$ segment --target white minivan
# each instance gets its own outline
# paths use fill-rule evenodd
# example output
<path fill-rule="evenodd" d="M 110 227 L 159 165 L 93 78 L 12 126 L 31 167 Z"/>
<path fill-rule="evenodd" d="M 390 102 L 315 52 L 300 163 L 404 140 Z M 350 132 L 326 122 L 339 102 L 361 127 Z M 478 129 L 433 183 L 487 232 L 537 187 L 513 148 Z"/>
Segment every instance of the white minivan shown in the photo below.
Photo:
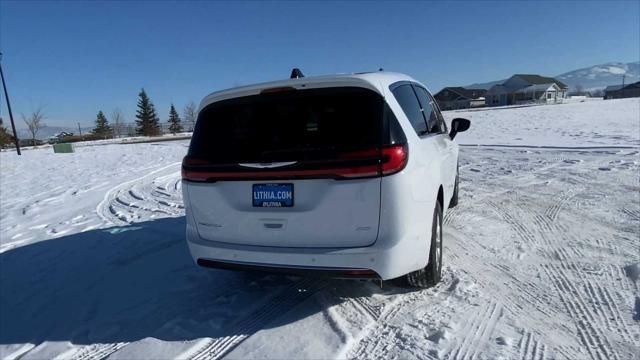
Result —
<path fill-rule="evenodd" d="M 381 72 L 313 77 L 294 76 L 290 79 L 235 88 L 212 93 L 203 99 L 189 149 L 182 166 L 183 192 L 186 211 L 186 239 L 196 264 L 207 267 L 325 275 L 340 278 L 371 278 L 385 280 L 403 277 L 409 285 L 424 287 L 435 285 L 441 278 L 443 212 L 458 202 L 458 147 L 453 140 L 457 133 L 469 128 L 467 119 L 454 119 L 449 131 L 434 99 L 424 86 L 405 74 Z"/>

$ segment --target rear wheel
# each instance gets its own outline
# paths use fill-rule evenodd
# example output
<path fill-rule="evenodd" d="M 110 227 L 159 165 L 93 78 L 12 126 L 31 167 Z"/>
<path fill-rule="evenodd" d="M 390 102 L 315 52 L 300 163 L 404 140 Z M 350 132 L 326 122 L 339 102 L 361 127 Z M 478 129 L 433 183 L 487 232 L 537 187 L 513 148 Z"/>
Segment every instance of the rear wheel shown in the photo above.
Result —
<path fill-rule="evenodd" d="M 406 275 L 406 281 L 409 286 L 426 288 L 434 286 L 441 280 L 442 266 L 442 208 L 439 202 L 437 201 L 433 216 L 431 242 L 428 265 L 424 268 L 413 272 Z"/>

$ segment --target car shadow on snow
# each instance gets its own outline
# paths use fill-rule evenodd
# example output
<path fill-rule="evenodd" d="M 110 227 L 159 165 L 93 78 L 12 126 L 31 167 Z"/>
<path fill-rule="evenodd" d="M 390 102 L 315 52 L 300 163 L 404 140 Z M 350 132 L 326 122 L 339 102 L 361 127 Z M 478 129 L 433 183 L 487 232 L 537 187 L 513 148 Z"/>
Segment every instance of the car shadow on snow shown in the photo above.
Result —
<path fill-rule="evenodd" d="M 254 315 L 274 313 L 272 317 L 262 315 L 263 327 L 276 327 L 313 315 L 319 311 L 317 306 L 294 306 L 306 300 L 300 287 L 308 286 L 309 296 L 320 289 L 344 287 L 345 281 L 333 280 L 309 281 L 301 285 L 300 278 L 199 268 L 192 262 L 184 237 L 185 218 L 166 218 L 119 227 L 88 231 L 19 247 L 0 254 L 0 344 L 37 343 L 44 341 L 70 341 L 77 344 L 129 342 L 149 337 L 170 341 L 226 336 L 258 330 L 241 325 Z M 347 297 L 369 296 L 376 288 L 372 283 L 349 282 Z M 346 298 L 343 294 L 322 303 L 323 308 L 330 306 Z M 288 311 L 286 317 L 274 316 Z"/>

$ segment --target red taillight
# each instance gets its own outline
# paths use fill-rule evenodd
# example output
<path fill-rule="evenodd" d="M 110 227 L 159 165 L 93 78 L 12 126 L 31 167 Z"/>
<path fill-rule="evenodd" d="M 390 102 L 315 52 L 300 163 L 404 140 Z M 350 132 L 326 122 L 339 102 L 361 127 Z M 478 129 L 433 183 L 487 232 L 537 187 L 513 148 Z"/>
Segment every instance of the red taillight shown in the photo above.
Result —
<path fill-rule="evenodd" d="M 379 169 L 379 165 L 372 165 L 368 166 L 364 166 L 347 168 L 336 169 L 332 171 L 339 177 L 346 178 L 360 178 L 378 176 L 380 175 Z"/>
<path fill-rule="evenodd" d="M 407 163 L 408 153 L 406 145 L 395 145 L 381 148 L 376 148 L 345 153 L 341 154 L 333 166 L 311 169 L 307 167 L 293 167 L 281 170 L 275 169 L 258 169 L 237 171 L 232 168 L 228 170 L 214 170 L 206 168 L 209 163 L 205 160 L 195 158 L 185 157 L 183 161 L 182 172 L 182 178 L 185 180 L 202 182 L 204 181 L 234 179 L 240 180 L 263 179 L 321 178 L 350 179 L 390 175 L 401 171 Z"/>
<path fill-rule="evenodd" d="M 211 178 L 215 176 L 215 175 L 209 172 L 205 172 L 193 171 L 187 170 L 183 167 L 181 172 L 183 181 L 184 180 L 202 182 L 207 181 Z"/>
<path fill-rule="evenodd" d="M 181 172 L 182 179 L 186 180 L 197 181 L 206 181 L 208 177 L 204 177 L 205 172 L 191 171 L 185 169 L 185 166 L 199 166 L 206 165 L 209 163 L 205 160 L 186 156 L 183 158 Z"/>
<path fill-rule="evenodd" d="M 380 166 L 379 161 L 381 153 L 380 148 L 369 149 L 347 152 L 339 155 L 339 159 L 350 160 L 372 160 L 376 162 L 372 164 L 347 167 L 332 169 L 331 171 L 335 173 L 338 176 L 344 178 L 353 178 L 379 176 L 380 174 Z"/>
<path fill-rule="evenodd" d="M 383 160 L 382 163 L 382 175 L 388 175 L 396 173 L 402 170 L 405 166 L 407 162 L 408 156 L 408 150 L 406 145 L 397 145 L 388 147 L 382 149 Z"/>
<path fill-rule="evenodd" d="M 347 178 L 352 178 L 376 176 L 393 174 L 402 170 L 406 164 L 407 158 L 407 149 L 406 145 L 393 145 L 393 146 L 363 150 L 345 153 L 340 156 L 340 158 L 347 159 L 377 158 L 381 159 L 379 164 L 341 169 L 335 172 L 340 176 Z"/>

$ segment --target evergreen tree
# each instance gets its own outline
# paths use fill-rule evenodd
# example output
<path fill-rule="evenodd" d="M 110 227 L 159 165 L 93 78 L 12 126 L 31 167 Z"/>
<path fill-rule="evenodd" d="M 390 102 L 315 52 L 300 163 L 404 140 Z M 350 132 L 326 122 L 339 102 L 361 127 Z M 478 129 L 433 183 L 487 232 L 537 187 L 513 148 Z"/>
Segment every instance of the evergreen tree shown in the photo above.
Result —
<path fill-rule="evenodd" d="M 181 120 L 173 104 L 172 104 L 170 109 L 169 120 L 170 125 L 169 127 L 169 131 L 174 135 L 179 132 L 183 132 L 183 128 L 181 124 Z"/>
<path fill-rule="evenodd" d="M 139 135 L 150 136 L 154 136 L 160 134 L 159 120 L 153 104 L 143 88 L 139 94 L 139 98 L 137 106 L 138 108 L 136 115 L 137 132 Z"/>
<path fill-rule="evenodd" d="M 4 148 L 4 147 L 13 143 L 14 142 L 14 138 L 10 132 L 3 126 L 1 124 L 2 124 L 0 119 L 0 146 L 0 147 Z"/>
<path fill-rule="evenodd" d="M 105 138 L 110 137 L 113 135 L 113 131 L 106 118 L 102 111 L 99 111 L 95 122 L 96 124 L 95 128 L 92 131 L 92 133 L 98 136 Z"/>

